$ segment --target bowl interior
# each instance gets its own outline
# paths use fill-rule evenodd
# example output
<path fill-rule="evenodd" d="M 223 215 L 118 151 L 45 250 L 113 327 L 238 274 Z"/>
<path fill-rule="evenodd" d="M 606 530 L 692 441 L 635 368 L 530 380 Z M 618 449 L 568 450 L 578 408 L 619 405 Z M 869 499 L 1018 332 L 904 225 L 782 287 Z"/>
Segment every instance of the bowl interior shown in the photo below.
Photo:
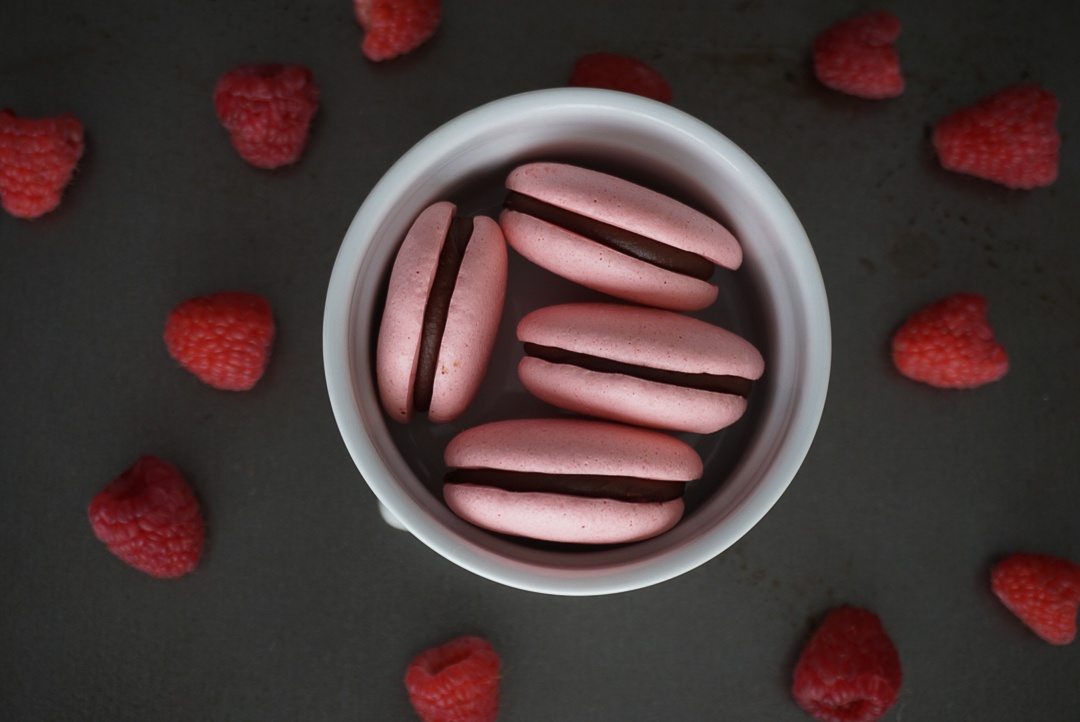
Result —
<path fill-rule="evenodd" d="M 345 237 L 331 277 L 324 321 L 324 359 L 331 402 L 343 437 L 361 473 L 386 509 L 417 537 L 450 560 L 489 579 L 523 589 L 569 595 L 610 593 L 646 586 L 675 576 L 706 562 L 745 534 L 774 504 L 794 476 L 813 438 L 824 402 L 830 359 L 828 308 L 819 270 L 807 237 L 783 195 L 748 156 L 712 128 L 668 106 L 634 96 L 598 90 L 554 89 L 505 98 L 460 116 L 423 139 L 391 168 L 363 203 Z M 407 425 L 387 421 L 378 403 L 373 374 L 375 331 L 394 253 L 417 214 L 435 200 L 451 200 L 462 213 L 496 216 L 505 194 L 503 180 L 514 166 L 534 160 L 564 161 L 619 175 L 670 195 L 724 222 L 742 242 L 745 260 L 739 271 L 716 271 L 721 296 L 711 307 L 695 315 L 746 337 L 763 352 L 767 371 L 752 393 L 747 414 L 733 426 L 711 435 L 678 434 L 697 449 L 705 463 L 705 475 L 687 488 L 687 514 L 676 528 L 654 539 L 633 544 L 586 549 L 512 539 L 483 531 L 455 517 L 441 501 L 442 451 L 449 439 L 465 428 L 490 420 L 563 414 L 528 395 L 516 377 L 521 351 L 513 333 L 519 319 L 537 307 L 574 300 L 614 300 L 570 283 L 510 253 L 510 283 L 499 336 L 486 379 L 470 409 L 454 423 L 438 425 L 420 418 Z"/>

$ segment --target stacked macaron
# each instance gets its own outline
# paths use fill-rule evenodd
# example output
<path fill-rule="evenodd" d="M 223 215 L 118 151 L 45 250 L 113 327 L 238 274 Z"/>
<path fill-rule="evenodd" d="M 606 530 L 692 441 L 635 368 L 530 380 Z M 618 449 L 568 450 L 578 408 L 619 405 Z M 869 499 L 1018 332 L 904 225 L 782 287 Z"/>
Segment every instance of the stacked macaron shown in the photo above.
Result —
<path fill-rule="evenodd" d="M 743 415 L 752 383 L 763 375 L 764 361 L 755 347 L 731 332 L 698 319 L 662 309 L 611 303 L 572 303 L 537 309 L 523 318 L 517 328 L 518 339 L 524 343 L 524 354 L 517 371 L 522 382 L 533 395 L 562 409 L 641 426 L 708 434 L 726 427 Z"/>
<path fill-rule="evenodd" d="M 632 303 L 569 303 L 534 310 L 519 321 L 516 334 L 525 351 L 517 372 L 524 387 L 544 402 L 590 419 L 568 417 L 495 421 L 460 432 L 445 449 L 444 500 L 457 515 L 475 525 L 510 536 L 585 544 L 625 543 L 655 536 L 674 526 L 683 515 L 682 488 L 702 475 L 703 463 L 694 448 L 664 431 L 712 434 L 742 417 L 753 383 L 763 375 L 764 361 L 755 347 L 734 333 L 682 313 L 707 308 L 719 295 L 711 280 L 717 266 L 734 270 L 742 263 L 742 249 L 733 235 L 717 221 L 669 197 L 613 176 L 559 163 L 532 163 L 515 168 L 507 178 L 508 195 L 498 223 L 478 216 L 467 233 L 448 202 L 426 209 L 411 228 L 395 261 L 379 336 L 376 368 L 379 391 L 388 416 L 407 423 L 415 411 L 427 411 L 432 422 L 455 419 L 475 395 L 490 356 L 507 283 L 505 243 L 536 264 L 579 284 Z M 461 236 L 472 236 L 459 266 L 442 258 Z M 424 340 L 441 316 L 446 323 L 433 342 Z M 425 368 L 436 368 L 434 392 Z"/>
<path fill-rule="evenodd" d="M 470 428 L 454 437 L 445 450 L 446 463 L 454 469 L 447 476 L 443 497 L 453 511 L 467 521 L 492 531 L 550 541 L 595 544 L 637 541 L 654 536 L 674 526 L 684 513 L 682 497 L 685 484 L 702 476 L 702 460 L 690 445 L 659 431 L 590 419 L 559 418 L 555 419 L 521 419 L 497 421 Z"/>
<path fill-rule="evenodd" d="M 509 244 L 523 256 L 546 269 L 589 288 L 638 304 L 681 311 L 703 310 L 717 298 L 718 290 L 710 281 L 716 266 L 736 270 L 742 263 L 742 248 L 733 235 L 719 222 L 667 196 L 607 174 L 558 163 L 530 163 L 512 170 L 506 181 L 508 195 L 499 221 Z"/>
<path fill-rule="evenodd" d="M 507 281 L 507 250 L 500 227 L 490 217 L 459 217 L 452 202 L 438 202 L 425 209 L 413 223 L 398 252 L 392 270 L 376 347 L 376 379 L 383 408 L 394 421 L 410 422 L 415 412 L 426 413 L 433 422 L 448 422 L 458 417 L 473 399 L 487 370 L 503 306 Z"/>

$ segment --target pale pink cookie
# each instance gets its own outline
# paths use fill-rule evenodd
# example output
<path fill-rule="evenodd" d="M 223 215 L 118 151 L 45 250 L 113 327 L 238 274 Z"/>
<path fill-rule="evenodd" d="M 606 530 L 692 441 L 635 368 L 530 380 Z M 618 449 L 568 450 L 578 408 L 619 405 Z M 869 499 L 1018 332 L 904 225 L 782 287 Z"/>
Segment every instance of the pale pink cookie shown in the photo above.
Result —
<path fill-rule="evenodd" d="M 617 177 L 574 166 L 555 163 L 533 163 L 518 167 L 507 177 L 508 198 L 499 219 L 508 243 L 529 260 L 555 273 L 590 288 L 636 303 L 683 311 L 703 309 L 715 300 L 719 291 L 710 281 L 716 266 L 735 270 L 742 264 L 742 248 L 734 236 L 717 221 L 669 197 Z"/>
<path fill-rule="evenodd" d="M 661 432 L 590 419 L 524 419 L 493 422 L 464 431 L 450 441 L 443 456 L 450 469 L 443 492 L 448 506 L 464 520 L 491 531 L 549 541 L 595 544 L 637 541 L 655 536 L 675 526 L 685 510 L 681 496 L 686 482 L 701 478 L 703 462 L 690 445 Z"/>
<path fill-rule="evenodd" d="M 438 202 L 423 211 L 411 227 L 398 252 L 391 275 L 376 348 L 376 376 L 381 403 L 390 417 L 401 422 L 410 421 L 416 411 L 426 412 L 432 421 L 443 422 L 457 418 L 474 398 L 490 361 L 505 296 L 507 277 L 507 250 L 499 226 L 488 217 L 460 218 L 455 216 L 456 207 L 450 202 Z"/>
<path fill-rule="evenodd" d="M 727 330 L 695 318 L 664 310 L 619 304 L 587 303 L 545 307 L 529 314 L 518 324 L 517 335 L 526 347 L 517 372 L 525 388 L 542 400 L 569 411 L 643 426 L 708 434 L 730 425 L 744 414 L 751 387 L 764 373 L 764 361 L 759 351 L 750 343 Z"/>

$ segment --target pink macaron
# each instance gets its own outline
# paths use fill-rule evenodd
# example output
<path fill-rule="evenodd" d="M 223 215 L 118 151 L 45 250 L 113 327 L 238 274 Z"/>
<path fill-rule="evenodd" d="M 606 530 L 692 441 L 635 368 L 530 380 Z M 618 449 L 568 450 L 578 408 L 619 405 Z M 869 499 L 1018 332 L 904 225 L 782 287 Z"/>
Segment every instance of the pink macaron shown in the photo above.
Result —
<path fill-rule="evenodd" d="M 498 421 L 467 429 L 453 438 L 444 451 L 445 462 L 451 469 L 443 489 L 444 499 L 453 512 L 470 523 L 495 532 L 541 540 L 587 544 L 625 543 L 653 537 L 673 527 L 684 514 L 682 496 L 686 482 L 700 478 L 703 468 L 701 457 L 689 445 L 663 432 L 590 419 L 522 419 Z"/>
<path fill-rule="evenodd" d="M 744 414 L 752 384 L 764 374 L 764 358 L 752 344 L 735 334 L 705 321 L 667 310 L 612 303 L 572 303 L 541 308 L 523 317 L 517 328 L 518 339 L 524 343 L 525 354 L 517 370 L 524 386 L 540 399 L 569 411 L 642 426 L 708 434 L 730 425 Z"/>
<path fill-rule="evenodd" d="M 438 202 L 425 209 L 416 219 L 402 243 L 392 269 L 376 346 L 376 378 L 381 402 L 388 415 L 398 422 L 408 422 L 416 412 L 426 413 L 433 422 L 451 421 L 462 413 L 474 397 L 485 374 L 493 348 L 505 297 L 507 278 L 507 248 L 497 222 L 484 216 L 458 217 L 453 203 Z"/>
<path fill-rule="evenodd" d="M 714 219 L 663 194 L 610 175 L 566 164 L 539 162 L 519 166 L 510 173 L 505 183 L 509 191 L 499 222 L 510 245 L 528 259 L 546 269 L 589 288 L 635 303 L 686 312 L 705 308 L 717 298 L 718 289 L 710 280 L 717 266 L 736 270 L 742 263 L 742 248 L 732 233 Z"/>

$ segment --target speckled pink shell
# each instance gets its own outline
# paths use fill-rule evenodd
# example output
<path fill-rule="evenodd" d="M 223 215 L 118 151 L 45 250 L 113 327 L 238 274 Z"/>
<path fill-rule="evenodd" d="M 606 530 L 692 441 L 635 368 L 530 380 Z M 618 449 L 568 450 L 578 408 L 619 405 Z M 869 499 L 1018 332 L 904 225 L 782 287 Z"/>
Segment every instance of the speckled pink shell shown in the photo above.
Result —
<path fill-rule="evenodd" d="M 588 544 L 624 543 L 651 538 L 673 527 L 682 517 L 685 508 L 681 498 L 659 503 L 633 503 L 607 499 L 596 499 L 545 493 L 515 493 L 496 488 L 461 484 L 446 486 L 443 499 L 457 515 L 475 525 L 495 532 L 548 541 Z"/>
<path fill-rule="evenodd" d="M 455 436 L 444 451 L 445 463 L 452 468 L 488 468 L 539 472 L 637 476 L 680 483 L 700 478 L 703 466 L 699 455 L 686 443 L 661 432 L 588 419 L 525 419 L 498 421 L 471 428 Z M 544 540 L 581 543 L 615 543 L 641 540 L 659 534 L 677 524 L 684 511 L 682 499 L 656 503 L 634 503 L 605 499 L 589 499 L 562 494 L 538 492 L 522 493 L 469 484 L 446 485 L 443 495 L 449 507 L 465 520 L 492 531 Z"/>
<path fill-rule="evenodd" d="M 700 478 L 704 466 L 696 451 L 683 441 L 662 432 L 591 419 L 552 418 L 548 419 L 514 419 L 491 422 L 462 431 L 449 442 L 444 452 L 445 465 L 454 468 L 483 468 L 548 473 L 620 475 L 652 479 L 685 482 Z"/>
<path fill-rule="evenodd" d="M 477 215 L 474 219 L 474 230 L 464 256 L 451 300 L 437 364 L 437 373 L 428 417 L 435 422 L 449 421 L 461 414 L 475 396 L 488 366 L 504 302 L 507 279 L 507 250 L 500 228 L 492 219 Z M 381 403 L 390 417 L 403 423 L 413 418 L 413 395 L 424 313 L 442 247 L 456 207 L 450 202 L 439 202 L 430 206 L 419 215 L 403 241 L 392 270 L 376 348 L 376 376 Z"/>
<path fill-rule="evenodd" d="M 517 335 L 519 340 L 597 356 L 636 365 L 681 372 L 732 375 L 757 381 L 764 372 L 764 360 L 756 348 L 739 336 L 705 321 L 669 311 L 617 304 L 588 303 L 551 306 L 530 313 L 518 324 Z M 526 355 L 519 364 L 518 375 L 526 388 L 540 399 L 569 411 L 643 426 L 708 434 L 732 424 L 745 413 L 746 399 L 739 396 L 675 386 L 619 374 L 597 372 L 566 364 L 555 364 Z"/>
<path fill-rule="evenodd" d="M 703 256 L 724 267 L 734 269 L 742 264 L 742 251 L 738 242 L 726 228 L 711 218 L 671 198 L 616 177 L 573 166 L 554 163 L 533 163 L 518 167 L 506 178 L 508 188 L 569 210 Z M 613 251 L 593 241 L 518 212 L 504 210 L 499 220 L 509 244 L 534 263 L 587 287 L 637 303 L 682 311 L 699 310 L 711 304 L 717 296 L 717 288 L 708 282 L 671 272 Z"/>

